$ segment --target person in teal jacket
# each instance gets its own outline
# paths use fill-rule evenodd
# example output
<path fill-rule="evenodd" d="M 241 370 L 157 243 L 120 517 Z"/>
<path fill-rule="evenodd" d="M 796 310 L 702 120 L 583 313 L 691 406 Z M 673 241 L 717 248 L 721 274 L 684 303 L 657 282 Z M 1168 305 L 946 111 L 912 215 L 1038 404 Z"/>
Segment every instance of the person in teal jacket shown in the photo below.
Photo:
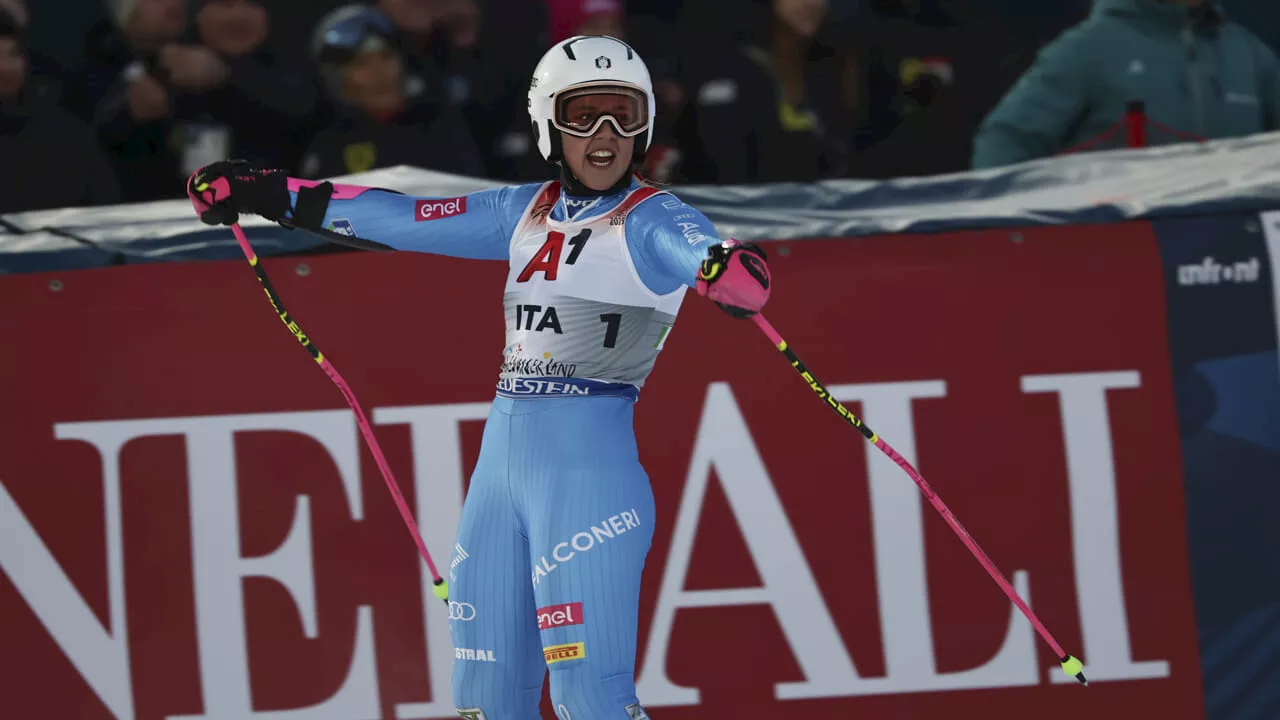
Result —
<path fill-rule="evenodd" d="M 1141 101 L 1149 119 L 1171 130 L 1147 132 L 1148 145 L 1168 144 L 1194 137 L 1211 139 L 1242 136 L 1280 128 L 1280 66 L 1273 52 L 1245 28 L 1228 20 L 1214 0 L 1096 0 L 1090 17 L 1041 49 L 1036 62 L 1013 86 L 982 122 L 973 141 L 972 167 L 979 170 L 1054 155 L 1098 136 L 1122 120 L 1130 101 Z M 1097 144 L 1098 148 L 1124 146 L 1123 129 L 1114 142 Z"/>

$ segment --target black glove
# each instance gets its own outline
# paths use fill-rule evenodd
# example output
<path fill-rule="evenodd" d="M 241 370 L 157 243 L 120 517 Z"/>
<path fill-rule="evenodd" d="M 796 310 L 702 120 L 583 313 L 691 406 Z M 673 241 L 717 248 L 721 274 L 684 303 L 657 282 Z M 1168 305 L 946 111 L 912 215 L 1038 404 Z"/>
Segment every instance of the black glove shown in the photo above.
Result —
<path fill-rule="evenodd" d="M 291 208 L 287 174 L 283 170 L 263 168 L 242 160 L 227 160 L 213 163 L 198 170 L 188 181 L 187 191 L 197 215 L 208 225 L 230 225 L 238 222 L 240 212 L 255 214 L 277 222 L 285 218 Z"/>

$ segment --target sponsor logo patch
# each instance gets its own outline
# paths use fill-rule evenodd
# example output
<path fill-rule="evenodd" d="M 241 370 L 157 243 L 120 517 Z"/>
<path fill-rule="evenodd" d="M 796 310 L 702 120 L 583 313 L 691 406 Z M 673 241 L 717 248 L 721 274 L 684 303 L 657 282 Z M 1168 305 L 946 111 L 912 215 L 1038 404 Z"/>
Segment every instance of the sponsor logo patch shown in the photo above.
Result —
<path fill-rule="evenodd" d="M 466 196 L 453 198 L 424 200 L 417 200 L 415 207 L 415 220 L 419 222 L 440 219 L 466 213 Z"/>
<path fill-rule="evenodd" d="M 485 712 L 478 708 L 459 708 L 458 711 L 459 715 L 462 720 L 486 720 Z"/>
<path fill-rule="evenodd" d="M 356 237 L 356 233 L 353 225 L 350 220 L 343 218 L 332 220 L 329 224 L 327 229 L 338 234 L 349 237 Z"/>
<path fill-rule="evenodd" d="M 498 390 L 515 395 L 590 395 L 590 386 L 571 382 L 562 382 L 542 379 L 526 378 L 501 378 L 497 385 Z"/>
<path fill-rule="evenodd" d="M 455 648 L 455 659 L 460 660 L 483 662 L 496 662 L 493 651 L 489 650 L 466 648 Z"/>
<path fill-rule="evenodd" d="M 608 518 L 597 525 L 590 526 L 588 530 L 577 533 L 568 540 L 554 546 L 549 556 L 545 554 L 535 563 L 532 576 L 532 582 L 535 586 L 539 584 L 542 578 L 554 571 L 561 563 L 568 562 L 578 553 L 590 551 L 597 545 L 626 533 L 630 530 L 642 527 L 638 513 L 633 507 L 630 511 L 624 511 Z"/>
<path fill-rule="evenodd" d="M 585 659 L 585 642 L 578 642 L 576 643 L 549 646 L 543 648 L 545 663 L 552 664 L 572 660 Z"/>
<path fill-rule="evenodd" d="M 535 221 L 541 221 L 548 215 L 553 207 L 553 203 L 540 203 L 531 211 L 531 219 Z"/>
<path fill-rule="evenodd" d="M 707 240 L 707 236 L 703 233 L 699 224 L 695 222 L 677 221 L 676 223 L 680 228 L 682 234 L 690 245 Z"/>
<path fill-rule="evenodd" d="M 639 704 L 634 703 L 626 706 L 625 709 L 627 711 L 629 720 L 651 720 L 647 714 Z"/>
<path fill-rule="evenodd" d="M 1177 279 L 1180 286 L 1232 284 L 1245 284 L 1259 282 L 1261 266 L 1258 257 L 1251 257 L 1247 260 L 1220 262 L 1210 256 L 1204 258 L 1198 263 L 1185 264 L 1177 266 Z"/>
<path fill-rule="evenodd" d="M 461 563 L 470 556 L 460 544 L 455 544 L 455 553 L 451 561 L 450 568 L 450 582 L 456 582 L 457 578 L 456 570 Z"/>
<path fill-rule="evenodd" d="M 564 626 L 579 625 L 583 623 L 583 603 L 575 602 L 544 607 L 537 610 L 538 624 L 539 631 Z"/>
<path fill-rule="evenodd" d="M 448 605 L 449 609 L 449 620 L 468 621 L 474 620 L 476 613 L 475 607 L 469 603 L 449 601 Z"/>

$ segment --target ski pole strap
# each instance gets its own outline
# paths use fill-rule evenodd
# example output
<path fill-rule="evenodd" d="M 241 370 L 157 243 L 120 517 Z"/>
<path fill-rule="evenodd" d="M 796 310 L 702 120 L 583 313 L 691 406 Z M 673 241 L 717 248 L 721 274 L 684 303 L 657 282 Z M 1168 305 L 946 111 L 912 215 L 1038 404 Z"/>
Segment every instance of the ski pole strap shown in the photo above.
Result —
<path fill-rule="evenodd" d="M 292 218 L 292 225 L 307 230 L 317 230 L 322 227 L 329 203 L 334 191 L 334 185 L 328 181 L 312 186 L 302 186 L 297 191 L 297 196 Z"/>

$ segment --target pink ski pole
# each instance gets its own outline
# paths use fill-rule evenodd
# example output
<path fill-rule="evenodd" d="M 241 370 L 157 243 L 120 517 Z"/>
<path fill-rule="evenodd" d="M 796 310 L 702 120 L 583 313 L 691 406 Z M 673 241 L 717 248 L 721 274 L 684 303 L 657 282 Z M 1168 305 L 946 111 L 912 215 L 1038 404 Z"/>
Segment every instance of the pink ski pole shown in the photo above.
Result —
<path fill-rule="evenodd" d="M 378 466 L 403 520 L 433 578 L 433 593 L 444 602 L 448 602 L 448 583 L 441 577 L 426 547 L 419 530 L 372 430 L 371 426 L 352 390 L 336 369 L 288 314 L 240 225 L 236 222 L 231 228 L 246 258 L 253 269 L 271 304 L 280 319 L 339 389 L 354 413 L 360 430 Z"/>
<path fill-rule="evenodd" d="M 1043 640 L 1050 646 L 1065 672 L 1087 687 L 1088 682 L 1084 674 L 1082 662 L 1066 652 L 1017 593 L 1010 583 L 968 533 L 917 470 L 905 459 L 867 426 L 854 414 L 833 398 L 823 384 L 817 380 L 763 315 L 758 313 L 751 318 L 822 400 L 874 445 L 901 467 L 912 479 L 930 502 L 1009 598 L 1032 624 Z"/>

